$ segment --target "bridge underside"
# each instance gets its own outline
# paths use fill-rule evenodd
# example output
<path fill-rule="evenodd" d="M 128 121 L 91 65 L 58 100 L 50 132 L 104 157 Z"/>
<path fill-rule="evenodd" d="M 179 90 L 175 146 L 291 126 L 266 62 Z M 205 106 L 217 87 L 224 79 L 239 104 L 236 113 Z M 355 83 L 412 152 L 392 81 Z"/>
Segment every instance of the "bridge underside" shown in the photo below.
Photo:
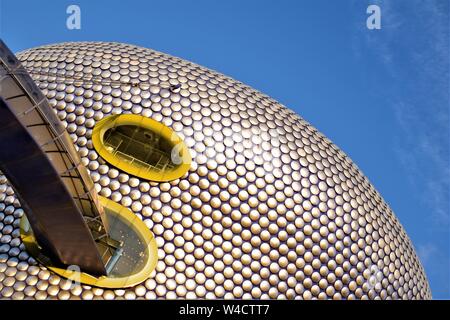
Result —
<path fill-rule="evenodd" d="M 108 236 L 107 224 L 103 209 L 99 202 L 92 182 L 87 171 L 84 167 L 68 134 L 62 124 L 53 112 L 46 99 L 34 82 L 16 58 L 9 50 L 4 43 L 0 42 L 0 169 L 13 187 L 25 211 L 38 243 L 51 259 L 65 265 L 78 265 L 83 271 L 98 275 L 106 274 L 106 265 L 113 255 L 115 248 L 111 245 L 112 241 Z"/>

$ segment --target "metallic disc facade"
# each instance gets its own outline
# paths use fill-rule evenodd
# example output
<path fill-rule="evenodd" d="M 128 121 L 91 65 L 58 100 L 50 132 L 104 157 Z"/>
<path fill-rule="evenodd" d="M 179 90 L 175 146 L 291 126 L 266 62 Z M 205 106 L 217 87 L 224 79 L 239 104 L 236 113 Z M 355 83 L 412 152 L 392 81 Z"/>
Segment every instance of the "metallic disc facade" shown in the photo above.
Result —
<path fill-rule="evenodd" d="M 272 99 L 232 79 L 192 63 L 145 48 L 115 43 L 74 43 L 44 46 L 22 52 L 18 56 L 49 100 L 58 116 L 67 128 L 100 194 L 129 208 L 142 219 L 155 235 L 158 246 L 159 261 L 155 270 L 147 281 L 133 288 L 121 290 L 106 290 L 84 286 L 74 286 L 35 263 L 29 256 L 20 240 L 19 221 L 23 211 L 6 179 L 0 175 L 0 297 L 17 299 L 32 298 L 82 299 L 189 298 L 390 299 L 432 298 L 424 271 L 404 230 L 391 210 L 367 179 L 345 154 L 302 118 Z M 105 163 L 92 146 L 91 134 L 96 123 L 108 115 L 123 113 L 139 114 L 160 121 L 183 138 L 192 156 L 191 168 L 182 178 L 168 182 L 151 182 L 131 176 Z"/>

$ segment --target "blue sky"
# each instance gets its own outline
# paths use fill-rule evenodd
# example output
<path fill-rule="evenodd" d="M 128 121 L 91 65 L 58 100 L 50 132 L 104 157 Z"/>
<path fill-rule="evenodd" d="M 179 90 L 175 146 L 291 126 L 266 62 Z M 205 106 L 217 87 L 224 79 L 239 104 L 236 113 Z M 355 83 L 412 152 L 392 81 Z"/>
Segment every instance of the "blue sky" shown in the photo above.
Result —
<path fill-rule="evenodd" d="M 144 46 L 189 60 L 216 70 L 241 81 L 269 95 L 297 112 L 331 139 L 354 160 L 392 208 L 407 231 L 425 267 L 434 298 L 450 298 L 450 284 L 449 145 L 449 0 L 402 0 L 390 1 L 364 0 L 258 1 L 254 0 L 140 1 L 12 1 L 0 0 L 0 36 L 15 52 L 31 47 L 55 42 L 88 40 L 125 42 Z M 66 7 L 77 3 L 81 8 L 81 30 L 67 30 L 66 25 Z M 367 30 L 366 25 L 368 4 L 379 4 L 382 13 L 381 30 Z"/>

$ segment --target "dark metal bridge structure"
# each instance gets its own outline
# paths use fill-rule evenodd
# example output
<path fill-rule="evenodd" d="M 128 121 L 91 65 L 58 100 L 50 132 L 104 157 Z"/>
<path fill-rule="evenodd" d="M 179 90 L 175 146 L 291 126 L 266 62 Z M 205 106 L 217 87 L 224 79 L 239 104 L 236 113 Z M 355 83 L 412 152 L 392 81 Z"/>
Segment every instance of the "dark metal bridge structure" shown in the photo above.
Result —
<path fill-rule="evenodd" d="M 36 239 L 43 251 L 51 260 L 64 266 L 76 265 L 83 271 L 96 275 L 105 275 L 110 267 L 107 263 L 116 259 L 111 259 L 118 245 L 108 235 L 108 226 L 103 208 L 99 202 L 93 183 L 86 168 L 84 167 L 71 139 L 65 128 L 51 108 L 47 100 L 30 76 L 7 46 L 0 39 L 0 170 L 6 177 L 14 190 L 27 217 Z"/>

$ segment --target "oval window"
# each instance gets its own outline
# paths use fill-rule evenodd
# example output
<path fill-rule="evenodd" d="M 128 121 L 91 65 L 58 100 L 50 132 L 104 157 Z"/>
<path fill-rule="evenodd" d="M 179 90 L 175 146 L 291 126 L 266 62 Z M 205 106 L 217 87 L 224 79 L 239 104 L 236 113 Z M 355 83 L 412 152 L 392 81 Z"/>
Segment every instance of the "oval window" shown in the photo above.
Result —
<path fill-rule="evenodd" d="M 126 115 L 114 115 L 104 118 L 96 124 L 93 130 L 92 137 L 93 145 L 96 150 L 105 161 L 130 174 L 138 177 L 153 181 L 170 181 L 181 177 L 190 169 L 191 158 L 187 147 L 181 138 L 170 128 L 155 120 L 138 115 L 124 114 Z"/>

